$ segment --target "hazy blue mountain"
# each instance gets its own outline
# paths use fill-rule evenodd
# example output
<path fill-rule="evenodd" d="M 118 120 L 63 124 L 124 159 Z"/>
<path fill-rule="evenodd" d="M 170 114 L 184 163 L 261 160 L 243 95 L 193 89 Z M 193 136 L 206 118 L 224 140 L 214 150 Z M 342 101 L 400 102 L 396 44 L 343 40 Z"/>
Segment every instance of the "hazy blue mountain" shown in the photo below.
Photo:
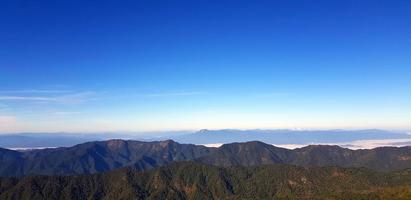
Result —
<path fill-rule="evenodd" d="M 232 129 L 218 130 L 207 130 L 205 129 L 197 132 L 180 131 L 168 132 L 132 133 L 89 133 L 85 134 L 63 133 L 34 133 L 0 134 L 0 147 L 5 148 L 27 148 L 50 147 L 69 147 L 74 145 L 92 141 L 115 139 L 135 140 L 144 141 L 154 141 L 171 139 L 180 143 L 201 144 L 226 143 L 254 141 L 261 141 L 270 144 L 298 144 L 327 143 L 332 143 L 349 142 L 358 140 L 393 139 L 411 139 L 411 135 L 401 132 L 396 132 L 372 129 L 368 130 L 324 130 L 320 131 L 298 130 L 236 130 Z"/>
<path fill-rule="evenodd" d="M 0 134 L 0 147 L 5 148 L 31 148 L 54 147 L 68 147 L 87 142 L 96 141 L 115 139 L 119 139 L 130 140 L 130 139 L 144 141 L 157 141 L 161 139 L 157 138 L 164 138 L 162 140 L 164 140 L 165 135 L 170 136 L 178 136 L 187 134 L 192 132 L 182 131 L 173 131 L 169 132 L 160 132 L 138 133 L 87 133 L 83 134 L 79 133 L 63 133 L 59 132 L 51 133 L 24 133 L 4 134 Z"/>
<path fill-rule="evenodd" d="M 411 139 L 411 135 L 401 132 L 386 131 L 374 129 L 364 130 L 290 130 L 286 129 L 282 130 L 237 130 L 233 129 L 219 130 L 208 130 L 204 129 L 195 133 L 174 137 L 172 139 L 178 142 L 182 143 L 203 144 L 224 143 L 255 141 L 259 141 L 270 144 L 299 144 L 322 143 L 332 143 L 349 142 L 359 140 L 393 139 Z"/>
<path fill-rule="evenodd" d="M 49 134 L 27 133 L 22 133 L 20 134 L 10 134 L 0 135 L 0 147 L 9 148 L 31 148 L 54 147 L 66 147 L 71 146 L 93 140 L 98 140 L 99 138 L 91 136 L 86 136 L 88 137 L 77 135 L 57 134 Z"/>

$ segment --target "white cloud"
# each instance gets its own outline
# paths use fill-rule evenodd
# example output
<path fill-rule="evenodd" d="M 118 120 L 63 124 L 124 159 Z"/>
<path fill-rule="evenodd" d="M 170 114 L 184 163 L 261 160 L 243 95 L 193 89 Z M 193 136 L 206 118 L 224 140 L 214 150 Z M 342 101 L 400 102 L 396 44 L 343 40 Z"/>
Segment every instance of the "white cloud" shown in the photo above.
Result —
<path fill-rule="evenodd" d="M 219 147 L 223 145 L 223 143 L 212 143 L 210 144 L 200 144 L 207 147 Z"/>
<path fill-rule="evenodd" d="M 309 145 L 337 145 L 341 147 L 352 149 L 370 149 L 378 147 L 391 146 L 399 147 L 403 146 L 407 146 L 411 144 L 411 138 L 409 139 L 388 139 L 368 140 L 358 140 L 350 142 L 340 143 L 321 143 L 301 144 L 272 144 L 275 146 L 290 149 L 300 148 Z"/>
<path fill-rule="evenodd" d="M 293 149 L 300 148 L 304 147 L 308 145 L 337 145 L 344 148 L 355 149 L 371 149 L 379 147 L 390 146 L 399 147 L 411 145 L 411 138 L 409 139 L 389 139 L 367 140 L 358 140 L 350 142 L 342 143 L 321 143 L 299 144 L 273 144 L 274 146 L 289 149 Z M 213 143 L 209 144 L 201 144 L 207 147 L 219 147 L 223 145 L 223 143 Z"/>

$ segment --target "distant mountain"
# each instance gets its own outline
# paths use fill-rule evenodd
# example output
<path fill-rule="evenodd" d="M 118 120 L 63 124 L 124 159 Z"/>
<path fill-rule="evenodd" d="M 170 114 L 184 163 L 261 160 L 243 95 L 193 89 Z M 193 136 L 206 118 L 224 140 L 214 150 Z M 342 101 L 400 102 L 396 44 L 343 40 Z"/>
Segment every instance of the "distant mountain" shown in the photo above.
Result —
<path fill-rule="evenodd" d="M 199 144 L 223 144 L 237 142 L 260 141 L 269 144 L 281 145 L 284 144 L 292 144 L 297 146 L 313 144 L 336 144 L 351 148 L 359 148 L 355 146 L 350 146 L 350 143 L 361 140 L 402 140 L 396 141 L 388 141 L 394 146 L 411 145 L 411 135 L 404 132 L 396 132 L 373 129 L 365 130 L 289 130 L 285 129 L 281 130 L 237 130 L 233 129 L 213 130 L 208 130 L 204 129 L 197 132 L 180 131 L 164 132 L 136 133 L 89 133 L 85 134 L 63 133 L 27 133 L 5 134 L 0 134 L 0 148 L 33 148 L 56 147 L 68 147 L 87 142 L 114 139 L 134 140 L 145 141 L 155 141 L 171 139 L 180 143 Z M 347 145 L 340 143 L 349 143 Z"/>
<path fill-rule="evenodd" d="M 270 144 L 316 144 L 323 143 L 323 144 L 351 142 L 361 140 L 401 139 L 411 139 L 411 135 L 404 132 L 394 132 L 375 129 L 361 130 L 290 130 L 286 129 L 280 130 L 237 130 L 233 129 L 211 130 L 204 129 L 194 133 L 172 137 L 170 138 L 180 143 L 203 144 L 214 144 L 218 143 L 223 144 L 237 142 L 259 141 Z"/>
<path fill-rule="evenodd" d="M 59 133 L 20 133 L 16 134 L 0 134 L 0 147 L 9 148 L 33 148 L 56 147 L 69 147 L 74 145 L 91 141 L 104 140 L 117 137 L 107 134 L 81 134 Z M 122 135 L 116 135 L 118 137 L 122 137 Z"/>
<path fill-rule="evenodd" d="M 60 175 L 87 174 L 108 171 L 124 167 L 131 167 L 138 170 L 145 170 L 169 164 L 173 162 L 191 160 L 217 166 L 257 166 L 267 164 L 288 164 L 300 166 L 329 166 L 352 167 L 364 167 L 380 171 L 390 171 L 411 168 L 411 147 L 386 147 L 367 150 L 352 150 L 336 146 L 314 145 L 292 150 L 277 147 L 260 142 L 251 142 L 226 144 L 218 148 L 209 148 L 200 145 L 182 144 L 169 140 L 158 142 L 146 142 L 118 140 L 110 140 L 106 141 L 90 142 L 67 148 L 46 149 L 20 152 L 0 148 L 0 176 L 21 176 L 37 174 L 42 175 Z"/>
<path fill-rule="evenodd" d="M 31 176 L 20 179 L 10 178 L 0 178 L 0 199 L 8 200 L 17 199 L 45 200 L 52 199 L 91 199 L 102 200 L 121 199 L 158 200 L 169 199 L 178 200 L 215 199 L 248 200 L 261 199 L 376 199 L 408 199 L 411 195 L 411 171 L 404 171 L 388 173 L 375 172 L 365 169 L 328 167 L 316 168 L 304 168 L 286 165 L 267 165 L 256 167 L 238 167 L 222 168 L 191 162 L 182 162 L 141 173 L 128 169 L 124 169 L 102 174 L 75 176 Z"/>
<path fill-rule="evenodd" d="M 28 149 L 32 149 L 50 147 L 68 147 L 87 142 L 96 141 L 115 139 L 132 140 L 149 141 L 168 140 L 165 136 L 170 137 L 175 137 L 188 134 L 193 132 L 183 131 L 168 131 L 166 132 L 159 132 L 119 133 L 83 133 L 85 134 L 77 133 L 54 132 L 48 133 L 20 133 L 0 134 L 0 148 Z"/>
<path fill-rule="evenodd" d="M 73 137 L 49 136 L 50 137 L 42 136 L 34 136 L 23 134 L 12 134 L 8 135 L 0 135 L 0 147 L 9 148 L 36 148 L 49 147 L 53 147 L 72 146 L 86 141 L 80 138 Z"/>

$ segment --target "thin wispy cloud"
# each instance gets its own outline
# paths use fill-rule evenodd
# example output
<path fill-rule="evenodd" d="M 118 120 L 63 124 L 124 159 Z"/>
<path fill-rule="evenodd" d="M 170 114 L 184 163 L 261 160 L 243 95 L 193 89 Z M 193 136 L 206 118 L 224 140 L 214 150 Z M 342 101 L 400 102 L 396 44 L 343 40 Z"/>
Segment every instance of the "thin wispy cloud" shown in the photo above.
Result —
<path fill-rule="evenodd" d="M 75 92 L 68 90 L 39 90 L 32 89 L 28 90 L 6 90 L 0 91 L 0 101 L 7 102 L 5 101 L 24 102 L 51 103 L 70 104 L 76 104 L 85 102 L 92 101 L 99 99 L 122 98 L 121 96 L 116 95 L 112 95 L 105 93 L 99 93 L 92 91 L 79 92 Z M 181 91 L 179 92 L 170 92 L 156 93 L 138 94 L 134 94 L 123 96 L 124 98 L 128 98 L 132 97 L 137 98 L 155 98 L 178 97 L 183 97 L 203 95 L 207 94 L 206 92 L 194 91 Z"/>
<path fill-rule="evenodd" d="M 9 100 L 26 101 L 57 101 L 57 99 L 55 98 L 49 97 L 33 96 L 0 96 L 0 100 Z"/>
<path fill-rule="evenodd" d="M 44 102 L 65 103 L 80 103 L 97 99 L 96 94 L 95 92 L 78 92 L 74 93 L 70 93 L 62 95 L 27 95 L 19 94 L 21 95 L 0 95 L 0 101 L 23 101 L 40 102 Z"/>
<path fill-rule="evenodd" d="M 170 92 L 168 93 L 157 93 L 147 94 L 135 95 L 138 97 L 173 97 L 186 96 L 190 96 L 203 95 L 207 93 L 203 92 Z"/>
<path fill-rule="evenodd" d="M 69 93 L 74 91 L 68 90 L 45 90 L 31 89 L 29 90 L 0 90 L 0 94 L 52 94 Z"/>
<path fill-rule="evenodd" d="M 57 102 L 64 103 L 81 103 L 89 101 L 93 101 L 98 99 L 97 94 L 98 93 L 94 92 L 89 91 L 87 92 L 82 92 L 72 93 L 70 94 L 57 97 Z"/>
<path fill-rule="evenodd" d="M 332 143 L 333 142 L 327 143 L 318 143 L 296 144 L 272 144 L 275 146 L 290 149 L 300 148 L 309 145 L 336 145 L 347 148 L 352 149 L 371 149 L 379 147 L 390 146 L 400 147 L 405 146 L 409 146 L 411 143 L 411 139 L 407 138 L 405 139 L 386 139 L 364 140 L 355 140 L 350 142 Z"/>

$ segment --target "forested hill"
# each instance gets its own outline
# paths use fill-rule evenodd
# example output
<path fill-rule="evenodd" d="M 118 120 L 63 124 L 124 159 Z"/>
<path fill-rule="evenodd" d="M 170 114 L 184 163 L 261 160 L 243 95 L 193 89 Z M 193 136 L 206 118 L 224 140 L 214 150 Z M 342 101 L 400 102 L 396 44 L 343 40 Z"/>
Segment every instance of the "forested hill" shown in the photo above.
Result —
<path fill-rule="evenodd" d="M 375 199 L 411 199 L 411 171 L 407 170 L 387 173 L 374 171 L 363 168 L 352 168 L 322 167 L 306 168 L 287 165 L 265 165 L 254 167 L 230 167 L 224 168 L 191 162 L 181 162 L 143 172 L 139 172 L 129 169 L 122 169 L 106 173 L 80 176 L 31 176 L 20 179 L 12 178 L 0 178 L 0 199 L 62 199 L 144 199 L 160 200 L 165 199 L 181 200 L 190 199 L 250 199 Z"/>

